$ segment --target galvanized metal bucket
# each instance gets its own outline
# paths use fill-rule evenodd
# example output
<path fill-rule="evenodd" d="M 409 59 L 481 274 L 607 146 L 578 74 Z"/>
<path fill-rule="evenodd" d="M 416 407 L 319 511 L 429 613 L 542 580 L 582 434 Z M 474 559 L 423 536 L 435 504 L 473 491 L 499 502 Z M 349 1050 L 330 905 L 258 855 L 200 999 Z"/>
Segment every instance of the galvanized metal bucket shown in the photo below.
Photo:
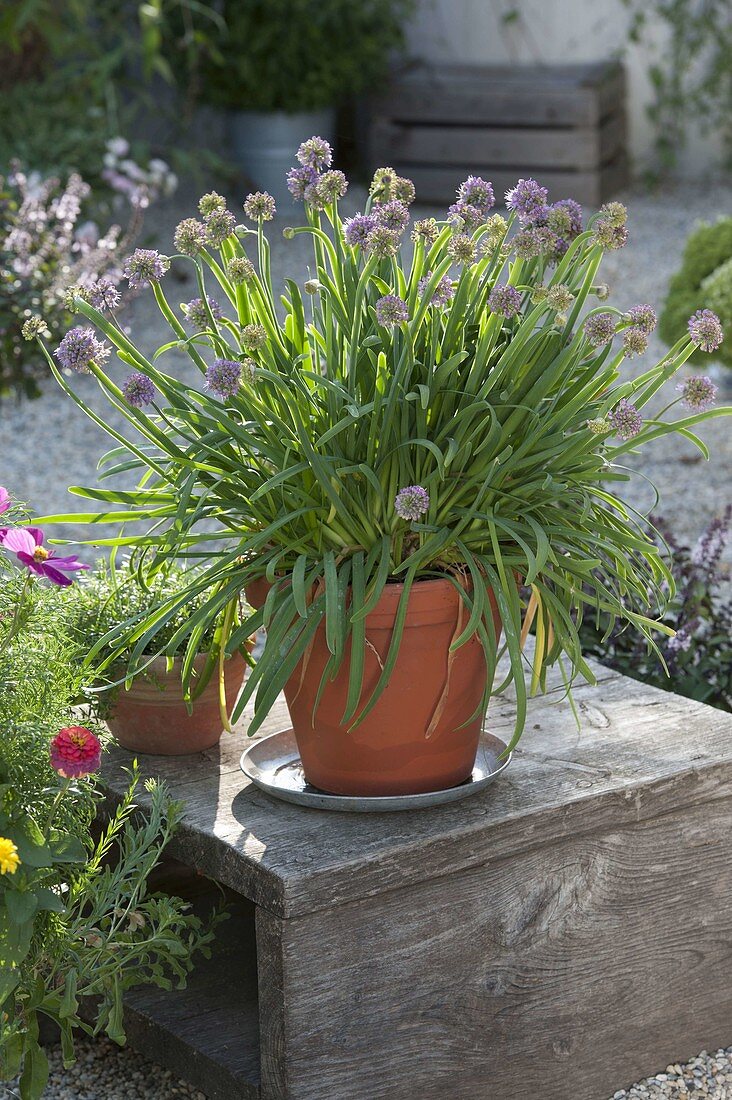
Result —
<path fill-rule="evenodd" d="M 315 134 L 333 143 L 335 131 L 335 109 L 329 108 L 321 111 L 297 113 L 240 111 L 231 113 L 229 124 L 230 155 L 248 176 L 256 189 L 268 191 L 275 199 L 280 210 L 284 212 L 294 202 L 286 186 L 287 170 L 296 163 L 295 156 L 300 143 Z"/>

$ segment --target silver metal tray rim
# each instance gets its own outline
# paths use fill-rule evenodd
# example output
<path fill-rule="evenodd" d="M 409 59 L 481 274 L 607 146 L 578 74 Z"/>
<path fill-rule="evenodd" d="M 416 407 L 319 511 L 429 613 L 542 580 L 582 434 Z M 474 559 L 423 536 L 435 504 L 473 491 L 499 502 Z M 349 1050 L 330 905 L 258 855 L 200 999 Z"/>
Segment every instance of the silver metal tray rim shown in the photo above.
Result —
<path fill-rule="evenodd" d="M 241 771 L 259 788 L 275 798 L 294 804 L 316 809 L 345 812 L 388 812 L 410 810 L 446 804 L 463 799 L 484 789 L 502 773 L 511 761 L 513 753 L 509 753 L 502 761 L 498 758 L 508 748 L 502 740 L 484 731 L 481 736 L 475 768 L 470 779 L 452 788 L 409 795 L 381 796 L 347 796 L 327 793 L 307 783 L 302 774 L 292 729 L 286 729 L 254 741 L 243 753 L 240 762 Z"/>

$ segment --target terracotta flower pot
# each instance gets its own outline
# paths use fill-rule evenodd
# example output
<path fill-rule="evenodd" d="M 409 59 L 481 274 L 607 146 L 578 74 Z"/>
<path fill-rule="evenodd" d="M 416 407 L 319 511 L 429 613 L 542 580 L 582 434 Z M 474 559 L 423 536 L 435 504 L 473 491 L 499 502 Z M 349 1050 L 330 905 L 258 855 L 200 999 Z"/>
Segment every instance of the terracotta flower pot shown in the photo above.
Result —
<path fill-rule="evenodd" d="M 486 683 L 486 665 L 482 646 L 476 636 L 449 656 L 449 646 L 468 620 L 456 589 L 448 579 L 417 581 L 410 592 L 406 623 L 396 664 L 386 688 L 364 722 L 349 730 L 340 723 L 346 708 L 350 646 L 337 677 L 325 685 L 316 713 L 314 707 L 322 673 L 329 658 L 324 623 L 317 631 L 304 668 L 302 661 L 284 689 L 306 779 L 320 789 L 338 794 L 368 796 L 407 794 L 447 788 L 465 781 L 473 770 L 484 713 L 477 713 Z M 389 649 L 396 611 L 404 586 L 390 583 L 366 621 L 367 642 L 361 703 L 367 700 L 376 684 Z M 259 583 L 246 592 L 250 603 L 260 606 L 267 588 Z M 491 596 L 496 634 L 500 633 L 500 618 Z"/>
<path fill-rule="evenodd" d="M 115 698 L 112 711 L 107 720 L 109 728 L 121 746 L 137 753 L 163 755 L 180 755 L 199 752 L 215 746 L 222 736 L 223 728 L 220 712 L 218 676 L 215 671 L 204 691 L 193 703 L 193 713 L 189 714 L 184 700 L 181 679 L 181 658 L 176 658 L 171 670 L 167 672 L 165 657 L 157 657 L 144 674 L 136 678 L 128 691 L 120 687 Z M 236 653 L 226 662 L 225 681 L 227 705 L 230 711 L 242 685 L 246 669 L 246 660 Z M 205 654 L 200 654 L 193 665 L 198 671 L 202 670 L 206 659 Z"/>

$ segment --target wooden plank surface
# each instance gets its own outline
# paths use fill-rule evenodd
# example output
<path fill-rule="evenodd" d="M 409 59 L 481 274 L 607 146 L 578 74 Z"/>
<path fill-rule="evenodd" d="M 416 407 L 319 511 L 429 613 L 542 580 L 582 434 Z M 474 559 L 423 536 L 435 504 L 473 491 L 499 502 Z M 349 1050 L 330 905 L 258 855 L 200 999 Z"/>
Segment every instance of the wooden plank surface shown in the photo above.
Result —
<path fill-rule="evenodd" d="M 474 162 L 469 166 L 425 166 L 405 163 L 395 157 L 393 166 L 398 173 L 409 177 L 414 183 L 418 201 L 432 203 L 452 202 L 459 184 L 470 174 L 481 175 L 491 180 L 499 205 L 505 192 L 514 186 L 521 175 L 530 175 L 529 168 L 525 170 L 500 168 L 497 172 L 493 166 Z M 538 181 L 548 188 L 550 202 L 565 197 L 573 197 L 583 205 L 596 207 L 628 182 L 627 162 L 622 155 L 614 162 L 597 169 L 578 171 L 561 170 L 544 168 L 537 172 Z"/>
<path fill-rule="evenodd" d="M 200 959 L 184 990 L 166 991 L 147 986 L 130 992 L 125 996 L 125 1027 L 130 1044 L 203 1091 L 209 1100 L 248 1100 L 260 1097 L 259 1014 L 257 984 L 257 953 L 254 906 L 244 899 L 229 903 L 230 918 L 218 926 L 210 960 Z"/>
<path fill-rule="evenodd" d="M 596 168 L 609 161 L 624 148 L 626 137 L 625 117 L 621 111 L 608 117 L 600 126 L 559 129 L 530 126 L 526 127 L 419 125 L 393 122 L 389 119 L 377 119 L 372 123 L 371 142 L 371 160 L 373 168 L 399 160 L 403 165 L 440 166 L 463 165 L 466 176 L 477 163 L 484 165 L 489 179 L 491 172 L 504 167 L 509 168 L 518 175 L 530 170 L 555 169 L 579 170 Z"/>
<path fill-rule="evenodd" d="M 732 863 L 728 854 L 732 826 L 732 794 L 724 797 L 574 837 L 443 877 L 284 922 L 283 952 L 290 1024 L 286 1054 L 293 1081 L 292 1100 L 399 1098 L 403 1100 L 605 1100 L 620 1086 L 642 1078 L 669 1064 L 729 1044 L 732 1013 L 729 955 L 732 944 Z M 698 732 L 692 724 L 678 734 L 692 741 Z"/>
<path fill-rule="evenodd" d="M 385 94 L 374 101 L 374 112 L 397 121 L 468 124 L 575 126 L 596 126 L 609 113 L 615 111 L 624 99 L 624 71 L 617 62 L 581 65 L 439 66 L 420 66 L 396 76 L 387 87 Z"/>
<path fill-rule="evenodd" d="M 531 703 L 526 732 L 513 762 L 496 784 L 466 801 L 419 812 L 376 815 L 330 814 L 280 803 L 254 788 L 239 771 L 239 757 L 246 741 L 241 731 L 224 737 L 220 748 L 189 759 L 141 757 L 142 772 L 167 778 L 175 795 L 186 800 L 186 814 L 173 848 L 185 861 L 283 917 L 343 904 L 482 864 L 547 848 L 568 838 L 607 831 L 729 796 L 732 779 L 732 716 L 630 680 L 597 665 L 599 686 L 582 685 L 574 692 L 583 727 L 578 731 L 560 685 Z M 492 701 L 487 727 L 508 741 L 514 717 L 513 700 L 509 693 Z M 120 766 L 129 763 L 129 754 L 117 749 L 110 754 L 104 770 L 114 796 L 125 785 Z M 281 700 L 262 733 L 273 732 L 286 726 L 287 711 Z"/>

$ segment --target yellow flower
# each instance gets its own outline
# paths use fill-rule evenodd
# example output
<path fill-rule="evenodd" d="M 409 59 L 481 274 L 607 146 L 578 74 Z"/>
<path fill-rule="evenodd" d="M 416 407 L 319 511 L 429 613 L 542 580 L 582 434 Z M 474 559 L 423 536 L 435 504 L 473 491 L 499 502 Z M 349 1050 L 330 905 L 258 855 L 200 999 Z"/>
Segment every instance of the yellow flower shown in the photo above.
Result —
<path fill-rule="evenodd" d="M 17 846 L 9 839 L 0 836 L 0 874 L 14 874 L 21 862 L 17 852 Z"/>

